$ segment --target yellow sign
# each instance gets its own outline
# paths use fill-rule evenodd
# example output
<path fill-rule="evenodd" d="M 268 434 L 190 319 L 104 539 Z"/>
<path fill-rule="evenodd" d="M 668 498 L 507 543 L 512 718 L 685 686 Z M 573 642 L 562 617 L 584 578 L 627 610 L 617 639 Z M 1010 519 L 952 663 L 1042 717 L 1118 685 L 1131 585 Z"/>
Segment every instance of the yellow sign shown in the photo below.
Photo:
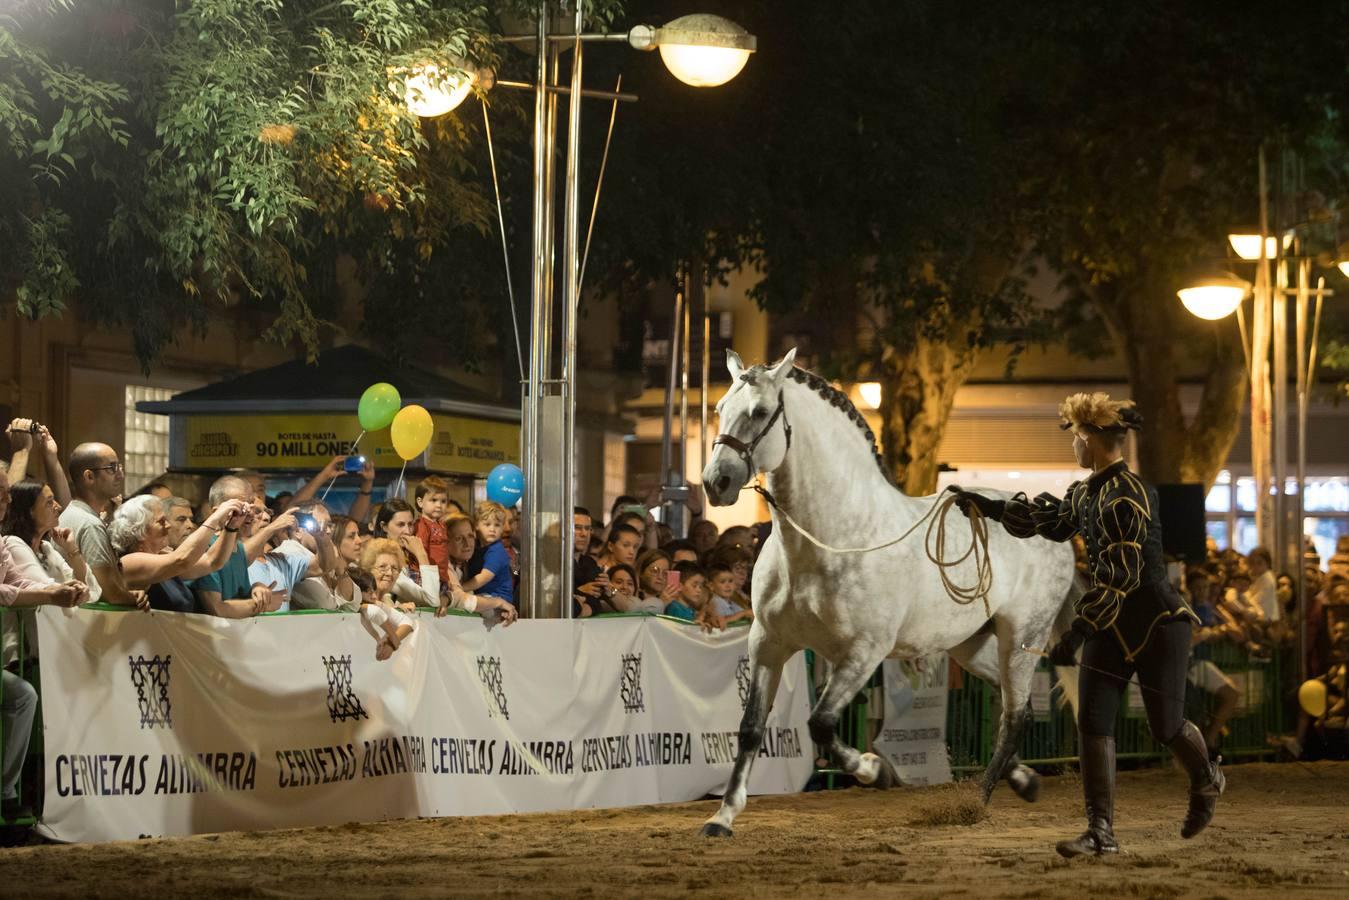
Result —
<path fill-rule="evenodd" d="M 501 463 L 520 464 L 520 427 L 513 423 L 433 414 L 434 431 L 428 457 L 428 468 L 432 470 L 485 475 Z"/>
<path fill-rule="evenodd" d="M 288 415 L 186 415 L 186 458 L 173 463 L 185 469 L 252 468 L 262 470 L 318 470 L 336 456 L 349 454 L 360 431 L 355 415 L 316 413 Z M 435 428 L 425 468 L 455 474 L 484 475 L 501 462 L 519 463 L 519 426 L 512 423 L 437 414 L 432 414 Z M 359 452 L 381 469 L 401 467 L 402 462 L 393 449 L 387 429 L 361 437 Z"/>

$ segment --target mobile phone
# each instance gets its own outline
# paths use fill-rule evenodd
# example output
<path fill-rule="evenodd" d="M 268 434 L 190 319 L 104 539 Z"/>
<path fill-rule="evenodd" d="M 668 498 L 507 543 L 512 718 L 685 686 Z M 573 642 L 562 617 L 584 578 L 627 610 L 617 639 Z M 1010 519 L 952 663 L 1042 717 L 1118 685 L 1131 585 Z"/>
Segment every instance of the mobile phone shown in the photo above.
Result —
<path fill-rule="evenodd" d="M 643 506 L 639 504 L 634 504 L 632 505 L 626 505 L 620 508 L 619 513 L 621 515 L 631 513 L 644 517 L 648 514 L 648 510 Z"/>
<path fill-rule="evenodd" d="M 667 589 L 672 588 L 678 589 L 681 583 L 682 577 L 680 572 L 673 570 L 671 570 L 666 573 L 666 579 Z"/>
<path fill-rule="evenodd" d="M 310 515 L 301 515 L 296 517 L 296 523 L 301 528 L 315 534 L 318 530 L 318 524 L 316 518 Z"/>
<path fill-rule="evenodd" d="M 348 474 L 358 474 L 362 472 L 366 460 L 364 456 L 350 455 L 344 459 L 344 471 Z"/>

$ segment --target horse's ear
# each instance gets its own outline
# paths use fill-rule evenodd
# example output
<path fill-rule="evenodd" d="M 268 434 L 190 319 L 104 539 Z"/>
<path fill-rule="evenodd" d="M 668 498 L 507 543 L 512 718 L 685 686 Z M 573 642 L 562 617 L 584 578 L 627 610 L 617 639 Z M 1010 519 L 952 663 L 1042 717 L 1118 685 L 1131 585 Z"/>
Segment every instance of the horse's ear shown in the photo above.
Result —
<path fill-rule="evenodd" d="M 769 371 L 770 375 L 776 380 L 781 380 L 785 373 L 791 369 L 793 365 L 797 350 L 794 346 L 786 354 L 783 359 L 773 366 Z"/>
<path fill-rule="evenodd" d="M 733 382 L 737 380 L 744 370 L 744 366 L 740 357 L 734 350 L 727 349 L 726 354 L 726 362 L 729 373 Z"/>

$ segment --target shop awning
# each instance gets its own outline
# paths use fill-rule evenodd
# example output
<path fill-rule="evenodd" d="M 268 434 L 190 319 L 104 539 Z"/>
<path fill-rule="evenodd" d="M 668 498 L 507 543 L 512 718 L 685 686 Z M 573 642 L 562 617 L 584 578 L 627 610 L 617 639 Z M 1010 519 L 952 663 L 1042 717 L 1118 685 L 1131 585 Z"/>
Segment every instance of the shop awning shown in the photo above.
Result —
<path fill-rule="evenodd" d="M 170 416 L 170 468 L 179 471 L 214 471 L 248 467 L 265 471 L 313 471 L 335 456 L 348 454 L 361 431 L 355 414 L 360 395 L 373 383 L 384 381 L 396 386 L 405 404 L 419 404 L 431 412 L 435 428 L 429 451 L 408 464 L 409 471 L 441 471 L 449 474 L 483 476 L 501 462 L 519 463 L 519 408 L 424 369 L 401 365 L 364 347 L 350 345 L 322 352 L 314 365 L 297 360 L 175 395 L 171 400 L 138 402 L 137 411 Z M 385 430 L 362 437 L 359 450 L 381 469 L 401 466 Z"/>

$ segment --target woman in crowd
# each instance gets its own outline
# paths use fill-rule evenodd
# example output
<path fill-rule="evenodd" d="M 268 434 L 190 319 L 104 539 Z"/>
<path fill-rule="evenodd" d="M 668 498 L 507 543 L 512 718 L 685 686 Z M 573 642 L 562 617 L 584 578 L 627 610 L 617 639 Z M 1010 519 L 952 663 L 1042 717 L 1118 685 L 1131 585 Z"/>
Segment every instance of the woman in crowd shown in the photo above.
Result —
<path fill-rule="evenodd" d="M 637 574 L 633 566 L 623 563 L 618 563 L 610 567 L 607 571 L 611 592 L 607 602 L 616 609 L 624 610 L 627 604 L 635 602 L 637 598 L 638 588 Z"/>
<path fill-rule="evenodd" d="M 15 574 L 38 584 L 64 583 L 73 579 L 85 583 L 89 590 L 89 602 L 96 602 L 100 595 L 99 586 L 68 529 L 59 527 L 60 505 L 49 485 L 28 478 L 10 487 L 10 504 L 0 529 L 13 561 Z M 38 641 L 35 612 L 30 608 L 21 610 L 16 617 L 6 617 L 3 635 L 3 665 L 8 666 L 21 658 L 30 662 L 38 658 Z"/>
<path fill-rule="evenodd" d="M 508 625 L 516 620 L 517 610 L 509 601 L 500 598 L 470 594 L 461 587 L 461 580 L 476 548 L 475 530 L 472 520 L 462 513 L 450 513 L 444 521 L 448 539 L 449 559 L 448 573 L 451 582 L 441 594 L 436 613 L 438 617 L 444 616 L 450 607 L 476 613 L 490 622 L 497 619 Z"/>
<path fill-rule="evenodd" d="M 375 659 L 382 661 L 389 659 L 416 627 L 416 621 L 397 606 L 393 593 L 394 587 L 407 565 L 403 550 L 394 542 L 386 538 L 375 538 L 366 543 L 360 553 L 361 586 L 360 611 L 362 622 L 377 642 Z"/>
<path fill-rule="evenodd" d="M 637 575 L 637 598 L 623 598 L 615 597 L 615 606 L 624 612 L 643 612 L 657 614 L 663 614 L 667 605 L 678 596 L 678 585 L 668 581 L 667 576 L 670 569 L 670 557 L 663 550 L 647 550 L 639 559 L 636 567 Z"/>
<path fill-rule="evenodd" d="M 128 589 L 145 589 L 151 608 L 179 612 L 198 612 L 194 594 L 185 582 L 223 568 L 234 553 L 238 528 L 251 508 L 244 500 L 229 500 L 223 503 L 175 549 L 168 550 L 169 522 L 160 500 L 150 495 L 131 498 L 118 508 L 109 526 L 109 537 L 114 549 L 121 555 L 120 566 Z M 212 544 L 211 538 L 220 535 Z"/>
<path fill-rule="evenodd" d="M 395 541 L 404 552 L 409 564 L 400 576 L 396 592 L 401 599 L 412 602 L 419 606 L 438 608 L 442 591 L 439 569 L 431 561 L 423 543 L 414 533 L 414 513 L 409 503 L 395 497 L 383 504 L 375 520 L 374 535 Z"/>

